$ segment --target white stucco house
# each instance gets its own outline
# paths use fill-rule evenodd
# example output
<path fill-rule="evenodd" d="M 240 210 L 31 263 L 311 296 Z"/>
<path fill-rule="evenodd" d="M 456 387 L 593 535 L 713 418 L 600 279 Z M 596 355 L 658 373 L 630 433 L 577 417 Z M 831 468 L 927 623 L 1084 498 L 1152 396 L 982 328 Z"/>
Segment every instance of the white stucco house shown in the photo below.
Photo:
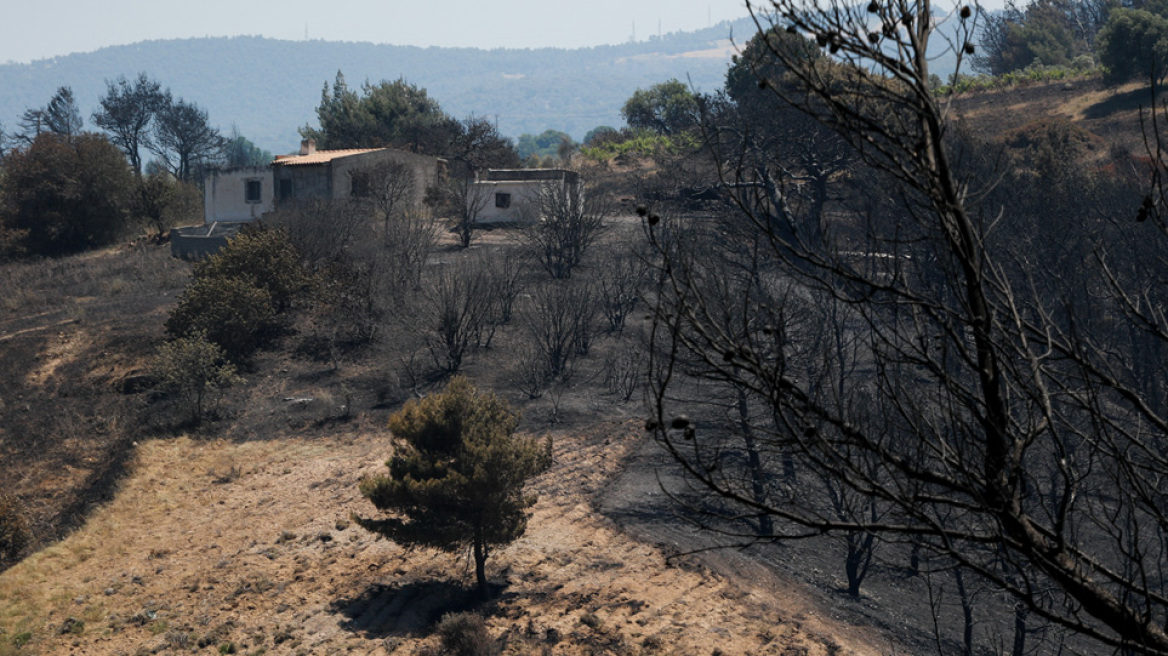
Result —
<path fill-rule="evenodd" d="M 481 205 L 476 214 L 476 223 L 485 225 L 530 223 L 541 218 L 531 209 L 537 206 L 537 200 L 546 185 L 556 185 L 565 190 L 572 186 L 577 193 L 582 186 L 578 172 L 563 169 L 490 169 L 478 174 L 473 184 L 472 193 L 468 194 L 468 203 L 476 203 Z"/>
<path fill-rule="evenodd" d="M 274 197 L 273 174 L 271 166 L 258 166 L 213 171 L 206 176 L 204 191 L 204 211 L 205 223 L 209 224 L 219 222 L 246 222 L 255 220 L 274 209 Z"/>
<path fill-rule="evenodd" d="M 204 194 L 205 224 L 253 221 L 276 209 L 281 203 L 316 199 L 339 200 L 360 194 L 357 172 L 388 162 L 400 162 L 414 171 L 414 203 L 424 198 L 427 189 L 437 184 L 445 173 L 445 161 L 434 157 L 388 148 L 329 150 L 317 150 L 313 140 L 304 140 L 298 154 L 278 156 L 267 166 L 237 168 L 213 171 L 206 177 Z"/>

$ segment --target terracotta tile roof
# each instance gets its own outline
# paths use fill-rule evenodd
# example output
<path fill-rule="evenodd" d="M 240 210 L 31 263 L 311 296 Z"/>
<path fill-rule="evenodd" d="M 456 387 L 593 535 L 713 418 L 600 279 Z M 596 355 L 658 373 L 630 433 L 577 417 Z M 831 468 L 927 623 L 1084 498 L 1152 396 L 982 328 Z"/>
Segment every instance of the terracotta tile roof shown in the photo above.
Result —
<path fill-rule="evenodd" d="M 327 163 L 335 159 L 360 154 L 383 150 L 378 148 L 371 149 L 320 150 L 307 155 L 281 155 L 277 156 L 273 164 L 278 165 L 306 165 Z"/>

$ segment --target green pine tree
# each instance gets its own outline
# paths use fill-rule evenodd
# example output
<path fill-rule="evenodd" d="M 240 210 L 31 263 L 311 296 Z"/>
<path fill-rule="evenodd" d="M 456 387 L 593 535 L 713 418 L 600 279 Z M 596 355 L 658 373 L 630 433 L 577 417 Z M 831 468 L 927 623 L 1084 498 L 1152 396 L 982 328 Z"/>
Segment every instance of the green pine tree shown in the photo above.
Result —
<path fill-rule="evenodd" d="M 478 589 L 485 597 L 488 591 L 485 564 L 491 548 L 508 544 L 524 534 L 528 517 L 527 511 L 535 502 L 535 496 L 524 494 L 525 481 L 547 469 L 551 461 L 551 439 L 524 438 L 513 435 L 520 417 L 504 400 L 490 393 L 479 393 L 465 377 L 454 377 L 442 392 L 410 402 L 390 418 L 389 425 L 398 441 L 396 454 L 388 461 L 389 475 L 364 479 L 360 491 L 379 509 L 393 514 L 385 519 L 356 518 L 363 527 L 405 545 L 432 547 L 451 552 L 470 547 L 474 555 Z"/>

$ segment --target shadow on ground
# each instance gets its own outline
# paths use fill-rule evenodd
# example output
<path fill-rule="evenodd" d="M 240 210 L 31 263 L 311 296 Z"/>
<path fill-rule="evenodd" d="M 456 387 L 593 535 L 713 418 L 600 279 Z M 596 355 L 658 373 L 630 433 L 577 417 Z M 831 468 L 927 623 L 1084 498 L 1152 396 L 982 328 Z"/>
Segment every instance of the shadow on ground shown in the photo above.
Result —
<path fill-rule="evenodd" d="M 1114 94 L 1103 100 L 1088 107 L 1084 110 L 1084 117 L 1088 119 L 1103 119 L 1118 113 L 1133 111 L 1151 106 L 1153 99 L 1150 89 L 1142 87 L 1133 90 Z M 1161 94 L 1157 101 L 1163 101 L 1163 94 Z"/>
<path fill-rule="evenodd" d="M 446 614 L 475 610 L 484 604 L 476 588 L 445 581 L 420 581 L 404 583 L 373 584 L 355 599 L 342 598 L 333 602 L 329 611 L 346 617 L 341 623 L 342 628 L 370 639 L 413 636 L 428 634 L 436 623 Z M 491 598 L 497 598 L 503 589 L 503 585 L 491 585 Z"/>

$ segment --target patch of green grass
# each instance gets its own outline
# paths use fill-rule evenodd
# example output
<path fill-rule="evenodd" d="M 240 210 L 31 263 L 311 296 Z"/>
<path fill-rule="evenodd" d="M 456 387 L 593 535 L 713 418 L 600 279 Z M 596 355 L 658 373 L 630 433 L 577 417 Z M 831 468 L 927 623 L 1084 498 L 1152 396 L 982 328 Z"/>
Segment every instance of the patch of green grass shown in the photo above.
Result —
<path fill-rule="evenodd" d="M 944 96 L 971 92 L 1010 88 L 1022 85 L 1051 82 L 1064 80 L 1092 78 L 1102 74 L 1102 68 L 1093 65 L 1085 67 L 1069 66 L 1051 66 L 1033 65 L 1026 68 L 995 76 L 991 75 L 980 75 L 974 76 L 958 74 L 951 78 L 950 83 L 939 86 L 935 91 L 937 95 Z"/>
<path fill-rule="evenodd" d="M 21 633 L 13 636 L 9 639 L 5 636 L 0 636 L 0 656 L 21 656 L 28 653 L 22 649 L 31 639 L 32 633 Z"/>
<path fill-rule="evenodd" d="M 83 610 L 81 618 L 87 622 L 92 623 L 98 622 L 105 618 L 106 614 L 104 608 L 98 604 L 90 604 Z"/>
<path fill-rule="evenodd" d="M 150 625 L 150 630 L 151 634 L 156 636 L 167 632 L 169 628 L 169 624 L 166 620 L 158 619 Z"/>
<path fill-rule="evenodd" d="M 658 153 L 675 154 L 691 152 L 699 148 L 700 144 L 697 135 L 689 133 L 669 136 L 656 134 L 646 131 L 620 142 L 608 142 L 598 146 L 582 148 L 581 152 L 585 157 L 598 162 L 603 162 L 615 157 L 648 157 Z"/>

